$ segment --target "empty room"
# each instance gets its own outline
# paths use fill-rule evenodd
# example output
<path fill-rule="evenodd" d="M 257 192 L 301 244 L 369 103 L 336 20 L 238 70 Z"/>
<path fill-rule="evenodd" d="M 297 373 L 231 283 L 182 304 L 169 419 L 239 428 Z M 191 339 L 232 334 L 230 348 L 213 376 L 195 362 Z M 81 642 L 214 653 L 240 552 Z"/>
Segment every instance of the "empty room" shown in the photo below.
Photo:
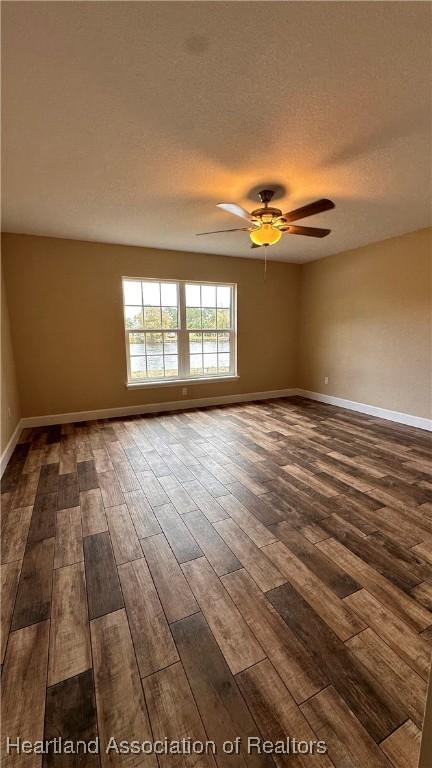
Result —
<path fill-rule="evenodd" d="M 1 517 L 1 751 L 4 768 L 432 768 L 432 452 L 432 4 L 428 2 L 117 1 L 75 2 L 5 0 L 2 5 Z"/>

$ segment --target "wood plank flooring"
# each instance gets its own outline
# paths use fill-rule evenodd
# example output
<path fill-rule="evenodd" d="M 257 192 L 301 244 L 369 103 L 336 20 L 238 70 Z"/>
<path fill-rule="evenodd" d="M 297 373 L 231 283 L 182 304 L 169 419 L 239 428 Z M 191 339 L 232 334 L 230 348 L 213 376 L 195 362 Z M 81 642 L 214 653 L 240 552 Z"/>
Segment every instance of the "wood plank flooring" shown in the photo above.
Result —
<path fill-rule="evenodd" d="M 2 738 L 101 740 L 99 754 L 58 755 L 51 744 L 47 754 L 4 754 L 5 766 L 74 766 L 247 767 L 294 766 L 308 768 L 416 768 L 432 648 L 432 512 L 430 435 L 423 431 L 298 398 L 182 412 L 25 429 L 2 478 L 1 598 Z M 118 740 L 205 740 L 211 745 L 207 754 L 125 754 L 105 750 L 111 736 Z M 313 753 L 256 750 L 256 744 L 289 739 L 314 743 Z M 223 743 L 239 738 L 240 748 L 229 754 Z M 316 743 L 325 742 L 324 754 Z"/>

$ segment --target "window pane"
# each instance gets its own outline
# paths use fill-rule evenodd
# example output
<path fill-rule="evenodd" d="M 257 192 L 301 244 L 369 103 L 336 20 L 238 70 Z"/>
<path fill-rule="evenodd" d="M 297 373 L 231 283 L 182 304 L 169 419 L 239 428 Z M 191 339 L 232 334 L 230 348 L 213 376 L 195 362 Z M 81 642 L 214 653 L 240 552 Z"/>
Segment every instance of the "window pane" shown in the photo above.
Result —
<path fill-rule="evenodd" d="M 160 297 L 160 282 L 142 282 L 143 292 L 143 304 L 150 306 L 157 306 L 161 304 Z"/>
<path fill-rule="evenodd" d="M 186 317 L 187 329 L 201 329 L 201 309 L 195 308 L 186 308 Z"/>
<path fill-rule="evenodd" d="M 202 285 L 201 290 L 201 301 L 203 307 L 216 307 L 216 286 Z"/>
<path fill-rule="evenodd" d="M 230 307 L 231 301 L 231 288 L 228 286 L 217 286 L 217 307 Z"/>
<path fill-rule="evenodd" d="M 192 377 L 226 375 L 232 373 L 234 332 L 233 325 L 233 290 L 231 286 L 199 283 L 179 283 L 175 281 L 127 278 L 122 281 L 124 301 L 124 310 L 129 373 L 131 381 L 175 379 L 179 377 L 180 349 L 184 352 L 188 375 Z M 185 332 L 189 338 L 182 338 Z M 185 305 L 179 306 L 184 299 Z"/>
<path fill-rule="evenodd" d="M 177 306 L 178 302 L 177 295 L 177 285 L 174 283 L 161 283 L 161 301 L 162 305 L 173 305 Z"/>
<path fill-rule="evenodd" d="M 190 375 L 197 375 L 202 374 L 203 370 L 202 365 L 202 355 L 194 354 L 190 356 Z"/>
<path fill-rule="evenodd" d="M 160 307 L 144 307 L 144 327 L 147 329 L 161 329 L 161 311 Z"/>
<path fill-rule="evenodd" d="M 136 379 L 146 378 L 146 358 L 143 356 L 139 357 L 131 357 L 130 362 L 130 366 L 131 378 Z"/>
<path fill-rule="evenodd" d="M 216 309 L 203 308 L 202 313 L 202 327 L 210 329 L 216 328 Z M 221 311 L 226 311 L 225 309 Z"/>
<path fill-rule="evenodd" d="M 203 333 L 203 351 L 206 353 L 217 353 L 217 333 Z"/>
<path fill-rule="evenodd" d="M 178 351 L 177 346 L 177 333 L 163 333 L 164 345 L 164 355 L 170 354 L 174 354 L 176 355 Z"/>
<path fill-rule="evenodd" d="M 204 354 L 204 374 L 216 374 L 218 370 L 217 365 L 217 354 Z"/>
<path fill-rule="evenodd" d="M 217 327 L 221 329 L 230 328 L 230 309 L 217 309 Z"/>
<path fill-rule="evenodd" d="M 147 355 L 163 355 L 163 337 L 162 333 L 147 333 L 146 337 Z"/>
<path fill-rule="evenodd" d="M 178 326 L 177 311 L 177 307 L 174 306 L 170 307 L 162 307 L 162 328 L 177 328 Z"/>
<path fill-rule="evenodd" d="M 164 359 L 165 363 L 165 376 L 178 376 L 178 359 L 177 355 L 165 355 Z"/>
<path fill-rule="evenodd" d="M 147 356 L 147 362 L 148 378 L 164 378 L 164 372 L 163 355 L 159 356 Z"/>
<path fill-rule="evenodd" d="M 186 307 L 201 307 L 201 296 L 200 285 L 192 284 L 186 284 Z"/>
<path fill-rule="evenodd" d="M 145 355 L 145 333 L 130 333 L 129 337 L 130 355 Z"/>
<path fill-rule="evenodd" d="M 189 333 L 189 350 L 190 354 L 197 353 L 202 353 L 202 333 Z"/>
<path fill-rule="evenodd" d="M 230 335 L 227 333 L 218 333 L 218 351 L 221 352 L 229 352 L 230 350 Z"/>
<path fill-rule="evenodd" d="M 125 323 L 127 329 L 141 328 L 143 327 L 143 323 L 142 308 L 135 306 L 125 306 Z"/>
<path fill-rule="evenodd" d="M 124 297 L 124 304 L 129 305 L 142 305 L 141 283 L 138 281 L 123 281 Z"/>
<path fill-rule="evenodd" d="M 218 354 L 218 365 L 219 373 L 229 373 L 230 369 L 230 355 L 226 353 L 221 353 L 223 354 Z"/>

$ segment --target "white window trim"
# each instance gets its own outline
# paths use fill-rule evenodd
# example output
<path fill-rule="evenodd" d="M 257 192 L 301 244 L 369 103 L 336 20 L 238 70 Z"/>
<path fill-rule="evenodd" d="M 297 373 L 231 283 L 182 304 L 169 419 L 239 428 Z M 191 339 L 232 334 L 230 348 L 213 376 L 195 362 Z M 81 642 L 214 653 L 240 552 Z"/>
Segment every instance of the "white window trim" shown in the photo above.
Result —
<path fill-rule="evenodd" d="M 234 381 L 239 380 L 240 376 L 238 375 L 224 374 L 226 375 L 219 375 L 196 377 L 191 377 L 183 379 L 161 379 L 157 380 L 153 379 L 149 381 L 138 380 L 137 382 L 128 382 L 126 385 L 128 389 L 155 388 L 170 386 L 186 386 L 205 383 L 212 383 L 224 381 Z"/>
<path fill-rule="evenodd" d="M 157 388 L 163 386 L 173 386 L 185 384 L 198 384 L 204 382 L 213 383 L 222 381 L 239 380 L 237 368 L 237 284 L 217 280 L 213 281 L 197 280 L 183 280 L 172 278 L 157 278 L 122 276 L 122 308 L 125 337 L 125 348 L 127 379 L 126 384 L 127 389 L 148 388 Z M 132 379 L 130 371 L 129 337 L 130 333 L 150 332 L 150 329 L 143 330 L 126 328 L 124 310 L 125 306 L 123 284 L 125 280 L 162 283 L 167 282 L 176 283 L 178 288 L 178 301 L 179 325 L 177 329 L 173 329 L 178 335 L 178 350 L 179 376 L 170 378 Z M 187 362 L 189 355 L 187 347 L 188 332 L 186 328 L 186 313 L 185 284 L 195 284 L 200 285 L 229 286 L 232 290 L 231 319 L 233 324 L 228 331 L 231 337 L 230 349 L 231 361 L 231 367 L 228 373 L 211 375 L 207 374 L 190 376 L 185 373 L 188 366 Z M 154 329 L 154 333 L 170 331 L 168 329 Z M 213 332 L 212 328 L 207 331 Z"/>

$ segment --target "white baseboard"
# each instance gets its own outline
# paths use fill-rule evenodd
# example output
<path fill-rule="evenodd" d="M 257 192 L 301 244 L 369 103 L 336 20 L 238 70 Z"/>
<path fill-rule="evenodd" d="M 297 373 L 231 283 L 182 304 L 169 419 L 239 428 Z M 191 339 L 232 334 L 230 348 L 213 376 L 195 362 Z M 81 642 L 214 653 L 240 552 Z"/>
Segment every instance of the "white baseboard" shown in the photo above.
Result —
<path fill-rule="evenodd" d="M 299 396 L 355 411 L 369 415 L 429 431 L 432 431 L 432 419 L 425 418 L 401 412 L 390 410 L 375 406 L 320 393 L 313 392 L 306 390 L 298 389 L 297 393 Z"/>
<path fill-rule="evenodd" d="M 0 478 L 4 472 L 12 454 L 18 442 L 21 432 L 24 427 L 22 418 L 18 423 L 9 441 L 1 455 L 0 464 Z"/>
<path fill-rule="evenodd" d="M 283 389 L 279 390 L 239 394 L 157 403 L 128 406 L 88 411 L 73 412 L 43 416 L 27 417 L 23 419 L 21 428 L 28 427 L 33 427 L 110 418 L 149 413 L 174 411 L 229 404 L 287 397 L 298 394 L 298 389 Z"/>
<path fill-rule="evenodd" d="M 288 389 L 204 398 L 131 406 L 39 416 L 22 418 L 17 426 L 1 456 L 0 471 L 0 476 L 2 476 L 19 438 L 23 428 L 119 417 L 149 413 L 174 411 L 260 400 L 299 396 L 377 417 L 426 430 L 432 431 L 432 420 L 408 414 L 332 396 L 301 389 L 292 388 Z"/>

